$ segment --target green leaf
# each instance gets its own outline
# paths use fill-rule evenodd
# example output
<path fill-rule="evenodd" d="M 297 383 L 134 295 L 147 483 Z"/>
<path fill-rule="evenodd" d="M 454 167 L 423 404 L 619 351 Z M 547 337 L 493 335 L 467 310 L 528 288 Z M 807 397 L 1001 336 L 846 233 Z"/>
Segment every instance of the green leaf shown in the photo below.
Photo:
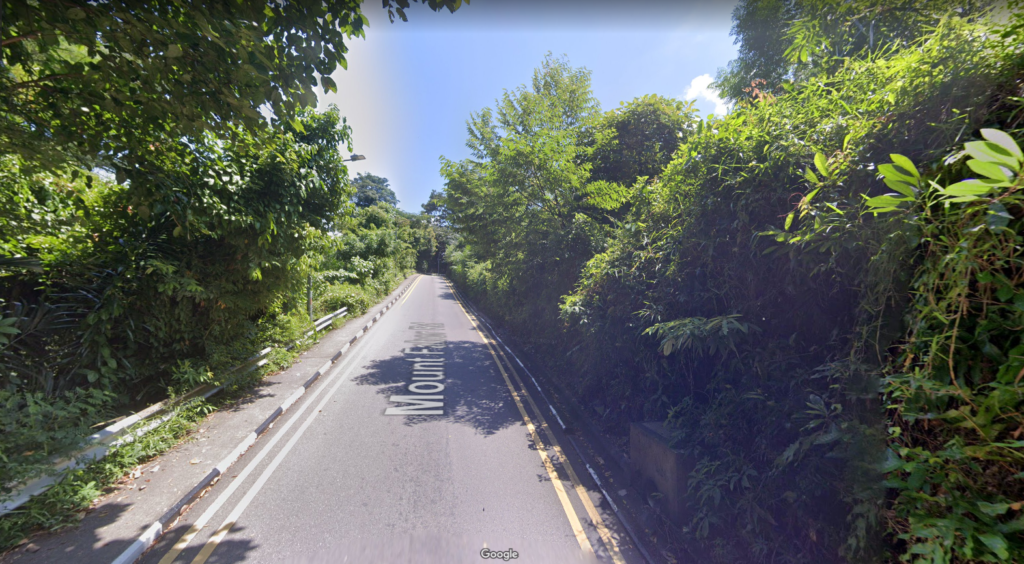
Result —
<path fill-rule="evenodd" d="M 979 196 L 988 194 L 992 192 L 993 187 L 983 184 L 980 180 L 971 179 L 954 184 L 941 190 L 942 194 L 948 196 Z"/>
<path fill-rule="evenodd" d="M 998 229 L 1007 227 L 1014 218 L 1000 202 L 993 202 L 988 205 L 988 212 L 986 218 L 987 223 L 991 229 Z"/>
<path fill-rule="evenodd" d="M 982 137 L 988 141 L 996 144 L 1004 149 L 1019 161 L 1024 161 L 1024 154 L 1012 137 L 1008 134 L 1002 131 L 994 129 L 981 129 Z"/>
<path fill-rule="evenodd" d="M 337 86 L 334 80 L 329 76 L 321 76 L 321 84 L 325 91 L 337 93 Z"/>
<path fill-rule="evenodd" d="M 996 292 L 996 296 L 1000 301 L 1005 302 L 1009 302 L 1014 295 L 1014 287 L 1007 285 L 1002 285 L 998 287 Z"/>
<path fill-rule="evenodd" d="M 905 182 L 884 177 L 883 181 L 887 186 L 901 194 L 908 197 L 914 197 L 913 187 Z"/>
<path fill-rule="evenodd" d="M 174 58 L 181 57 L 183 53 L 182 49 L 176 44 L 172 44 L 168 46 L 168 47 L 164 55 L 168 58 Z"/>
<path fill-rule="evenodd" d="M 979 509 L 984 513 L 991 516 L 998 516 L 1004 514 L 1009 510 L 1010 504 L 1006 503 L 1001 503 L 995 504 L 984 502 L 978 502 Z"/>
<path fill-rule="evenodd" d="M 1001 146 L 991 142 L 985 141 L 977 141 L 973 142 L 969 142 L 964 145 L 966 152 L 971 156 L 979 160 L 1003 165 L 1016 172 L 1020 172 L 1020 163 L 1017 158 Z"/>
<path fill-rule="evenodd" d="M 961 203 L 972 202 L 980 200 L 981 198 L 974 196 L 958 196 L 960 197 L 955 197 L 944 200 L 946 204 L 953 203 Z"/>
<path fill-rule="evenodd" d="M 1008 544 L 1006 540 L 1001 534 L 995 533 L 985 533 L 977 535 L 980 540 L 1000 558 L 1008 560 L 1010 556 L 1008 549 Z"/>
<path fill-rule="evenodd" d="M 787 216 L 785 222 L 784 229 L 788 231 L 790 228 L 793 222 L 795 216 L 794 212 L 790 212 Z"/>
<path fill-rule="evenodd" d="M 1011 180 L 1011 176 L 1007 172 L 1007 168 L 994 163 L 981 161 L 976 159 L 972 159 L 967 162 L 968 167 L 975 172 L 990 179 L 1005 182 Z"/>
<path fill-rule="evenodd" d="M 910 198 L 902 198 L 887 194 L 867 199 L 866 204 L 871 207 L 895 207 L 902 203 L 910 200 Z"/>
<path fill-rule="evenodd" d="M 916 178 L 910 175 L 903 173 L 892 164 L 882 164 L 878 166 L 879 172 L 887 179 L 903 181 L 912 184 L 916 184 Z"/>
<path fill-rule="evenodd" d="M 920 174 L 910 159 L 900 154 L 890 154 L 890 157 L 895 164 L 909 173 L 916 179 L 920 179 Z"/>
<path fill-rule="evenodd" d="M 886 459 L 879 468 L 879 471 L 883 473 L 889 473 L 894 471 L 903 467 L 904 462 L 895 451 L 890 448 L 886 450 Z"/>
<path fill-rule="evenodd" d="M 814 163 L 816 167 L 823 177 L 829 177 L 829 171 L 827 165 L 827 161 L 823 154 L 819 152 L 815 154 Z"/>

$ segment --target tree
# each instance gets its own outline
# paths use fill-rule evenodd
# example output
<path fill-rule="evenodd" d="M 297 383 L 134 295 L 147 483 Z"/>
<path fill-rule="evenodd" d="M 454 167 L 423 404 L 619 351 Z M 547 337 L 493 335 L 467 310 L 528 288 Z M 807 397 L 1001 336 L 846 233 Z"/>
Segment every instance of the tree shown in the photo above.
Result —
<path fill-rule="evenodd" d="M 26 352 L 20 381 L 45 381 L 47 372 L 50 383 L 31 390 L 55 394 L 86 386 L 121 392 L 175 358 L 201 356 L 246 332 L 250 321 L 292 288 L 295 268 L 317 232 L 323 234 L 348 198 L 347 171 L 339 158 L 331 158 L 339 143 L 347 143 L 349 133 L 334 108 L 322 114 L 304 110 L 297 113 L 304 134 L 279 129 L 239 134 L 237 142 L 228 144 L 209 133 L 195 141 L 171 143 L 143 155 L 149 158 L 121 185 L 87 176 L 74 180 L 41 172 L 32 177 L 18 176 L 16 166 L 0 168 L 0 200 L 21 205 L 0 207 L 0 252 L 41 258 L 42 272 L 6 275 L 0 289 L 0 302 L 23 302 L 38 311 L 56 310 L 74 322 L 60 326 L 44 339 L 48 355 L 40 359 Z M 9 154 L 1 163 L 17 159 Z"/>
<path fill-rule="evenodd" d="M 685 102 L 656 95 L 645 95 L 606 113 L 603 117 L 599 128 L 604 134 L 598 135 L 600 142 L 595 149 L 593 175 L 595 179 L 631 186 L 640 177 L 653 177 L 659 174 L 670 161 L 677 147 L 684 142 L 695 128 L 696 112 L 692 102 Z"/>
<path fill-rule="evenodd" d="M 346 39 L 363 36 L 366 19 L 357 0 L 290 0 L 286 2 L 243 2 L 219 0 L 200 2 L 154 1 L 142 3 L 130 0 L 39 2 L 0 0 L 0 154 L 17 153 L 30 164 L 52 166 L 68 161 L 127 170 L 134 166 L 134 151 L 158 141 L 194 137 L 209 131 L 232 136 L 241 128 L 261 128 L 266 124 L 259 111 L 268 107 L 280 120 L 293 121 L 298 109 L 316 104 L 315 88 L 337 89 L 330 75 L 339 65 L 346 66 Z M 456 9 L 461 2 L 425 0 L 431 9 Z M 403 17 L 408 0 L 383 0 L 384 8 L 397 7 Z"/>
<path fill-rule="evenodd" d="M 912 0 L 890 1 L 868 0 L 804 0 L 797 2 L 781 0 L 741 0 L 734 9 L 732 33 L 738 46 L 738 57 L 730 62 L 728 67 L 719 71 L 715 83 L 724 96 L 734 101 L 749 99 L 761 92 L 776 94 L 783 92 L 783 82 L 808 78 L 815 68 L 839 68 L 845 58 L 862 56 L 885 48 L 906 47 L 932 29 L 951 14 L 971 20 L 980 18 L 999 2 L 992 0 L 937 0 L 926 2 Z"/>
<path fill-rule="evenodd" d="M 784 40 L 787 19 L 793 16 L 794 4 L 783 0 L 742 0 L 733 10 L 731 35 L 735 38 L 734 43 L 738 45 L 737 58 L 730 61 L 727 68 L 719 70 L 715 83 L 724 97 L 735 101 L 746 98 L 743 88 L 749 88 L 752 81 L 760 79 L 774 86 L 780 85 L 789 69 L 785 56 L 786 44 Z"/>
<path fill-rule="evenodd" d="M 494 109 L 486 108 L 471 116 L 468 125 L 470 137 L 467 143 L 486 178 L 489 194 L 501 201 L 499 222 L 515 225 L 521 220 L 526 222 L 569 221 L 579 209 L 579 204 L 587 198 L 587 185 L 590 175 L 590 146 L 601 107 L 591 91 L 590 70 L 573 68 L 566 59 L 553 57 L 549 52 L 540 67 L 534 71 L 531 87 L 523 85 L 512 91 L 506 91 Z"/>
<path fill-rule="evenodd" d="M 558 298 L 572 288 L 582 265 L 602 242 L 604 227 L 595 220 L 620 207 L 627 193 L 620 185 L 604 181 L 591 182 L 592 157 L 601 116 L 600 106 L 591 89 L 590 70 L 572 67 L 566 59 L 548 55 L 534 72 L 531 83 L 505 92 L 493 109 L 486 108 L 470 116 L 468 145 L 474 157 L 457 163 L 442 158 L 442 175 L 446 178 L 444 204 L 447 221 L 463 236 L 464 248 L 454 252 L 446 247 L 445 260 L 454 264 L 470 254 L 485 266 L 477 272 L 509 291 L 502 296 L 502 307 L 515 311 L 515 316 L 542 318 L 544 313 L 553 311 Z"/>
<path fill-rule="evenodd" d="M 385 178 L 367 173 L 358 173 L 356 178 L 352 182 L 356 190 L 353 201 L 358 208 L 366 208 L 381 203 L 397 206 L 398 200 L 393 190 L 389 189 L 389 181 Z"/>
<path fill-rule="evenodd" d="M 431 192 L 427 202 L 421 205 L 423 214 L 431 218 L 431 222 L 436 226 L 442 226 L 447 225 L 447 218 L 448 212 L 444 202 L 444 191 L 431 190 Z"/>

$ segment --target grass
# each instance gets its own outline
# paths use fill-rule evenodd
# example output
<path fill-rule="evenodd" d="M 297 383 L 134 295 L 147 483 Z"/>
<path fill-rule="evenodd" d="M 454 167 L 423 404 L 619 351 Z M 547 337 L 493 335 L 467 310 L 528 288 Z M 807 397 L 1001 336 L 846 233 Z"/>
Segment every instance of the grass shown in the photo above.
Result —
<path fill-rule="evenodd" d="M 132 442 L 121 445 L 103 458 L 65 475 L 63 479 L 41 494 L 34 497 L 17 509 L 0 518 L 0 550 L 4 553 L 22 544 L 33 535 L 54 531 L 77 524 L 105 490 L 135 468 L 181 442 L 216 407 L 201 399 L 188 401 L 178 408 L 168 421 Z"/>
<path fill-rule="evenodd" d="M 206 418 L 220 407 L 236 400 L 260 383 L 265 377 L 289 368 L 302 352 L 314 346 L 327 331 L 321 331 L 308 338 L 300 338 L 291 350 L 277 346 L 268 355 L 268 363 L 259 369 L 239 375 L 226 383 L 223 392 L 210 401 L 199 399 L 190 400 L 177 407 L 168 421 L 130 443 L 124 444 L 109 452 L 107 456 L 65 475 L 62 480 L 43 493 L 34 497 L 17 509 L 0 518 L 0 557 L 21 545 L 34 536 L 77 525 L 100 498 L 125 475 L 187 439 Z M 337 329 L 364 311 L 334 319 L 329 330 Z"/>

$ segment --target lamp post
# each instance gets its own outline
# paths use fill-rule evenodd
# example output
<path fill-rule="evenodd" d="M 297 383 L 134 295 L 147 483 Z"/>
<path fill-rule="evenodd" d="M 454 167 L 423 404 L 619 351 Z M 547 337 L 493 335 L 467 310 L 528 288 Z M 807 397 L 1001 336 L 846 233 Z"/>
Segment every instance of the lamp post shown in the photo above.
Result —
<path fill-rule="evenodd" d="M 312 285 L 311 272 L 307 274 L 307 308 L 309 319 L 313 321 Z M 343 159 L 342 162 L 351 162 L 364 160 L 366 159 L 365 155 L 361 155 L 352 153 L 348 159 Z"/>
<path fill-rule="evenodd" d="M 312 322 L 313 320 L 312 290 L 312 281 L 311 272 L 307 274 L 307 306 L 309 318 Z"/>

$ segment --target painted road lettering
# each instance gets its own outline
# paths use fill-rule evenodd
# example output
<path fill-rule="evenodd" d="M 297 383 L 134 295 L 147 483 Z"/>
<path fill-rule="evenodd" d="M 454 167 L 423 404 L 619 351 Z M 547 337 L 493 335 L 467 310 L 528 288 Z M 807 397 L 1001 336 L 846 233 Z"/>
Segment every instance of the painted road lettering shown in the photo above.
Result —
<path fill-rule="evenodd" d="M 417 395 L 392 395 L 388 400 L 393 403 L 406 404 L 385 409 L 385 415 L 444 415 L 444 396 L 440 394 L 446 388 L 442 382 L 445 376 L 445 355 L 446 339 L 443 323 L 423 323 L 417 322 L 410 325 L 409 330 L 413 332 L 413 339 L 404 341 L 412 345 L 402 350 L 406 361 L 411 362 L 412 381 L 407 386 L 407 391 Z"/>

